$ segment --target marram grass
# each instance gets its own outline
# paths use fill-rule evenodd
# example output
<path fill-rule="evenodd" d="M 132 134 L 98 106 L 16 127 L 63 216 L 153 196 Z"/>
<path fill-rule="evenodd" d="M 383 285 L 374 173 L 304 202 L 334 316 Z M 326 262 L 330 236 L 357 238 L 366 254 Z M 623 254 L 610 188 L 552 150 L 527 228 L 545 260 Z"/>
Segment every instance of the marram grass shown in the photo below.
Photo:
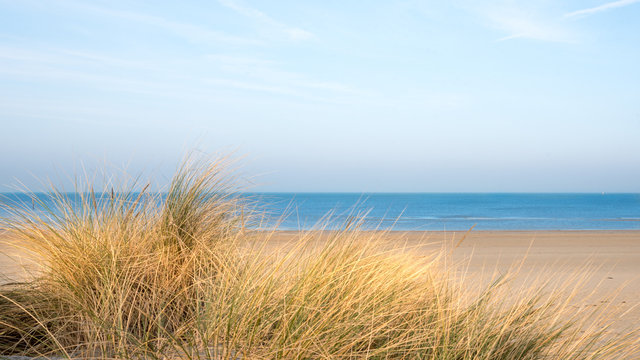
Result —
<path fill-rule="evenodd" d="M 12 215 L 2 222 L 3 238 L 40 264 L 25 281 L 6 284 L 0 288 L 0 354 L 72 358 L 283 359 L 636 359 L 640 357 L 638 332 L 611 336 L 588 309 L 571 307 L 572 293 L 559 293 L 531 286 L 515 292 L 508 285 L 507 277 L 497 278 L 479 291 L 471 289 L 454 268 L 442 260 L 448 255 L 444 250 L 428 256 L 406 248 L 391 248 L 384 240 L 385 232 L 365 232 L 348 223 L 342 231 L 304 233 L 296 243 L 275 249 L 268 245 L 272 233 L 248 230 L 246 211 L 226 173 L 224 162 L 186 164 L 178 170 L 165 196 L 127 190 L 83 193 L 78 206 L 64 193 L 52 191 L 53 208 L 43 212 L 11 204 L 4 205 Z"/>

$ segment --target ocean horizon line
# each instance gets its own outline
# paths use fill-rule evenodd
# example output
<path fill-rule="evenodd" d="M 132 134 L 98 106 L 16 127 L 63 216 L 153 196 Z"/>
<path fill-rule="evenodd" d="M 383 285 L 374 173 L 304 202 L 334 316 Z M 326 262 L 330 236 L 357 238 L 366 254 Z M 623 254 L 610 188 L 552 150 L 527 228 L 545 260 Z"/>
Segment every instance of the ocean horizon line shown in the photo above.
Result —
<path fill-rule="evenodd" d="M 522 195 L 520 194 L 543 195 L 547 194 L 552 195 L 568 194 L 583 195 L 640 195 L 640 192 L 616 191 L 594 192 L 570 191 L 489 191 L 486 192 L 479 191 L 231 191 L 228 193 L 241 194 L 316 194 L 320 195 L 324 194 L 357 195 L 361 194 L 392 195 L 449 194 L 455 195 L 460 194 L 496 195 L 505 194 Z M 92 191 L 32 191 L 26 190 L 24 191 L 0 191 L 0 195 L 7 194 L 49 194 L 53 193 L 66 194 L 74 194 L 89 193 Z M 144 191 L 151 194 L 160 194 L 165 193 L 168 191 Z M 94 191 L 95 194 L 107 194 L 111 191 Z M 139 193 L 143 190 L 137 190 L 135 191 L 125 191 L 129 193 Z M 123 193 L 116 191 L 118 194 Z"/>
<path fill-rule="evenodd" d="M 640 230 L 640 193 L 525 193 L 487 193 L 469 192 L 449 193 L 427 192 L 421 193 L 355 192 L 252 192 L 228 192 L 242 201 L 246 200 L 249 209 L 263 214 L 265 223 L 268 227 L 278 224 L 281 229 L 311 229 L 324 221 L 329 220 L 328 226 L 339 228 L 341 223 L 354 216 L 361 219 L 365 228 L 393 228 L 399 230 L 426 230 L 449 229 L 463 230 L 475 225 L 478 230 L 617 230 L 627 229 Z M 67 197 L 79 207 L 84 199 L 92 198 L 89 191 L 83 192 L 35 192 L 31 193 L 17 192 L 0 194 L 0 204 L 3 200 L 32 207 L 41 206 L 49 202 L 52 197 Z M 107 201 L 114 193 L 107 191 L 94 193 L 99 202 Z M 150 192 L 149 197 L 162 202 L 166 195 L 163 191 Z M 140 192 L 126 192 L 125 197 L 136 197 Z"/>

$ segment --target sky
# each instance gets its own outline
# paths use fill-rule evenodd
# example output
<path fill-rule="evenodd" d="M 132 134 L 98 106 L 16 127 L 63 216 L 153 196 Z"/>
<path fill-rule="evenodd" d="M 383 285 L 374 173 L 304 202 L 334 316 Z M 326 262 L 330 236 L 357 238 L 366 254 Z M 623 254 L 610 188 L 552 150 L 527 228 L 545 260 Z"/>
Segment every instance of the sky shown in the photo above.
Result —
<path fill-rule="evenodd" d="M 82 171 L 107 167 L 147 176 L 162 184 L 188 152 L 234 156 L 242 179 L 252 191 L 371 192 L 640 192 L 640 0 L 418 1 L 274 1 L 243 0 L 173 1 L 129 1 L 0 0 L 0 191 L 12 191 L 18 183 L 37 191 L 50 179 L 64 183 Z"/>

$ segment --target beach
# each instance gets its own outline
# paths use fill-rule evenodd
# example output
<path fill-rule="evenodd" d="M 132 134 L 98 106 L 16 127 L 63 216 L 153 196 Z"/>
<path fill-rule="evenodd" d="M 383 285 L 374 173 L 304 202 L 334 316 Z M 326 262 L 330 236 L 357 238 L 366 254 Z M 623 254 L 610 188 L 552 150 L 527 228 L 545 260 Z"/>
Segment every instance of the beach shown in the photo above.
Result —
<path fill-rule="evenodd" d="M 570 291 L 575 284 L 581 289 L 575 300 L 586 302 L 581 306 L 606 307 L 611 316 L 617 317 L 613 330 L 621 332 L 640 323 L 640 231 L 619 231 L 486 231 L 454 232 L 392 231 L 385 234 L 390 244 L 400 244 L 428 255 L 444 247 L 452 262 L 458 265 L 465 277 L 479 280 L 486 283 L 499 274 L 518 271 L 518 275 L 513 279 L 514 286 L 523 285 L 536 281 L 540 282 L 551 281 L 550 286 L 564 286 L 566 291 Z M 296 231 L 279 231 L 274 234 L 271 241 L 276 248 L 293 241 L 301 234 Z M 590 274 L 584 283 L 576 284 L 571 280 L 585 273 Z"/>
<path fill-rule="evenodd" d="M 31 1 L 0 1 L 0 117 L 4 134 L 0 170 L 0 359 L 88 359 L 234 359 L 615 360 L 640 358 L 640 66 L 640 0 L 439 2 L 282 2 L 227 0 L 202 2 L 50 1 L 44 7 Z"/>
<path fill-rule="evenodd" d="M 384 241 L 388 241 L 390 245 L 402 245 L 428 255 L 444 247 L 452 262 L 465 272 L 465 277 L 487 281 L 497 274 L 505 274 L 518 268 L 518 275 L 513 281 L 515 285 L 536 281 L 548 280 L 556 283 L 571 282 L 572 277 L 586 272 L 590 274 L 586 282 L 580 285 L 581 291 L 575 300 L 586 301 L 582 306 L 606 307 L 617 318 L 613 329 L 619 331 L 640 324 L 640 231 L 487 231 L 453 232 L 391 231 L 384 234 Z M 301 233 L 296 231 L 276 231 L 270 239 L 270 247 L 277 249 L 293 242 Z M 0 249 L 0 271 L 5 275 L 21 275 L 20 270 L 13 258 L 6 256 L 7 247 Z"/>

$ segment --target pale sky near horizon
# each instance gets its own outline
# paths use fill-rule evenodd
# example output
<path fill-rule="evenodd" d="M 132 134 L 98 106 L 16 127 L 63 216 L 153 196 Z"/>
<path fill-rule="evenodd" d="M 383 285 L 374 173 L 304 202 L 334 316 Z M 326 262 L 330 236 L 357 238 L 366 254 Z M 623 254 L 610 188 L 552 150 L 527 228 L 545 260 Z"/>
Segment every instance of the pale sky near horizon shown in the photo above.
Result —
<path fill-rule="evenodd" d="M 161 177 L 169 174 L 186 152 L 194 149 L 215 155 L 233 152 L 242 158 L 242 173 L 256 184 L 253 191 L 559 192 L 640 192 L 640 0 L 530 1 L 259 1 L 255 0 L 165 1 L 0 1 L 0 191 L 11 190 L 18 180 L 39 191 L 37 180 L 61 173 L 74 174 L 81 162 L 89 169 L 105 162 L 132 171 Z"/>

